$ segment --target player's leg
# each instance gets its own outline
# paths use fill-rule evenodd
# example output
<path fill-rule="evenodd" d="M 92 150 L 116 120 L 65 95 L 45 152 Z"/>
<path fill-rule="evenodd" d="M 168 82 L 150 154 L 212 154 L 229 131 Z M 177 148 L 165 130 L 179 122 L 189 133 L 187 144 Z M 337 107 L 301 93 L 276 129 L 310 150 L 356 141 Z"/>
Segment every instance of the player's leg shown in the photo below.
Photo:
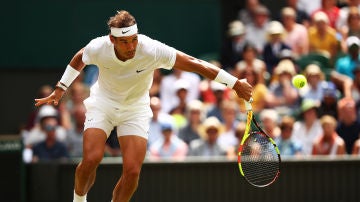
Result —
<path fill-rule="evenodd" d="M 147 148 L 147 140 L 143 137 L 132 135 L 127 136 L 122 136 L 118 137 L 123 157 L 123 170 L 121 178 L 119 179 L 113 192 L 113 202 L 128 202 L 131 198 L 137 187 L 140 173 L 143 161 L 144 160 Z"/>
<path fill-rule="evenodd" d="M 106 133 L 103 130 L 95 128 L 89 128 L 84 131 L 83 138 L 83 159 L 79 164 L 76 169 L 75 176 L 75 193 L 74 202 L 75 202 L 77 198 L 82 198 L 77 196 L 82 196 L 86 195 L 94 183 L 96 175 L 96 170 L 103 157 L 104 153 L 105 145 L 107 137 Z M 83 201 L 85 201 L 87 197 L 83 197 Z"/>

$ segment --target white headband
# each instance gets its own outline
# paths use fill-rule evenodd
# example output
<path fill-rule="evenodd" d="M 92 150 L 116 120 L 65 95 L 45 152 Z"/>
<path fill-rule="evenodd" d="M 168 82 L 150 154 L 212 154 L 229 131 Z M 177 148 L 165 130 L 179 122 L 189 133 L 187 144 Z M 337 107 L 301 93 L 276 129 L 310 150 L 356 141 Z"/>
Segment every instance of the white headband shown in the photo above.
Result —
<path fill-rule="evenodd" d="M 111 29 L 111 35 L 116 37 L 120 37 L 129 36 L 139 33 L 138 32 L 137 24 L 134 24 L 134 25 L 127 27 L 119 28 L 113 27 L 109 28 Z"/>

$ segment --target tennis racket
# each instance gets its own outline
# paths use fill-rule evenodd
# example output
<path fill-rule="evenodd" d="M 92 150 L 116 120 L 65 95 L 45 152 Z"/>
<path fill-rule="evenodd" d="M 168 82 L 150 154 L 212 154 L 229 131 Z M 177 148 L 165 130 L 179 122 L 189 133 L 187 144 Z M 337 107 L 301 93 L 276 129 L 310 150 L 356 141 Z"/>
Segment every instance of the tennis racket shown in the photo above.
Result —
<path fill-rule="evenodd" d="M 245 101 L 245 105 L 247 112 L 247 117 L 245 131 L 238 149 L 238 163 L 240 172 L 249 183 L 254 186 L 259 187 L 265 187 L 275 182 L 279 175 L 280 171 L 280 162 L 281 164 L 280 152 L 273 139 L 266 134 L 259 126 L 253 114 L 252 107 L 251 103 Z"/>

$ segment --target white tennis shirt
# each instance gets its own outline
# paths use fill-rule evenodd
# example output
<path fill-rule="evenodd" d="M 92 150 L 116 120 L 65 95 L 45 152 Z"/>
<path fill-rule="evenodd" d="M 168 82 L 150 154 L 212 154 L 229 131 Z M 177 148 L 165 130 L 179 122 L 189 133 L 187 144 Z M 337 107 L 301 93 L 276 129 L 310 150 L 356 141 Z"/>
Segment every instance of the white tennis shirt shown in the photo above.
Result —
<path fill-rule="evenodd" d="M 153 78 L 153 71 L 158 68 L 163 68 L 170 69 L 174 66 L 176 58 L 176 51 L 175 49 L 160 42 L 152 39 L 144 35 L 138 34 L 138 44 L 134 58 L 128 60 L 124 62 L 118 59 L 115 54 L 114 47 L 110 40 L 109 36 L 104 36 L 93 39 L 89 44 L 87 44 L 84 50 L 82 59 L 85 64 L 93 64 L 99 67 L 99 76 L 97 81 L 91 88 L 90 95 L 91 101 L 101 101 L 101 103 L 108 103 L 120 107 L 125 105 L 129 107 L 138 107 L 150 104 L 149 103 L 149 90 L 152 84 Z"/>

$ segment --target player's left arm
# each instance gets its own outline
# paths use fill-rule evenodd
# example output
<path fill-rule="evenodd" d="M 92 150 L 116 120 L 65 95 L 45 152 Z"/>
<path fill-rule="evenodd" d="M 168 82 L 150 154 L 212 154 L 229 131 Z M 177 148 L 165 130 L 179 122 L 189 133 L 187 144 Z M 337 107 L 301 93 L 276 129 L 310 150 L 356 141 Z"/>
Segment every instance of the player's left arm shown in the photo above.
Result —
<path fill-rule="evenodd" d="M 196 58 L 179 51 L 177 51 L 176 60 L 173 67 L 184 71 L 193 72 L 201 75 L 209 79 L 222 83 L 227 86 L 235 90 L 238 96 L 246 100 L 247 101 L 251 98 L 252 94 L 252 86 L 245 80 L 240 80 L 235 77 L 227 72 L 214 65 L 210 63 Z"/>

